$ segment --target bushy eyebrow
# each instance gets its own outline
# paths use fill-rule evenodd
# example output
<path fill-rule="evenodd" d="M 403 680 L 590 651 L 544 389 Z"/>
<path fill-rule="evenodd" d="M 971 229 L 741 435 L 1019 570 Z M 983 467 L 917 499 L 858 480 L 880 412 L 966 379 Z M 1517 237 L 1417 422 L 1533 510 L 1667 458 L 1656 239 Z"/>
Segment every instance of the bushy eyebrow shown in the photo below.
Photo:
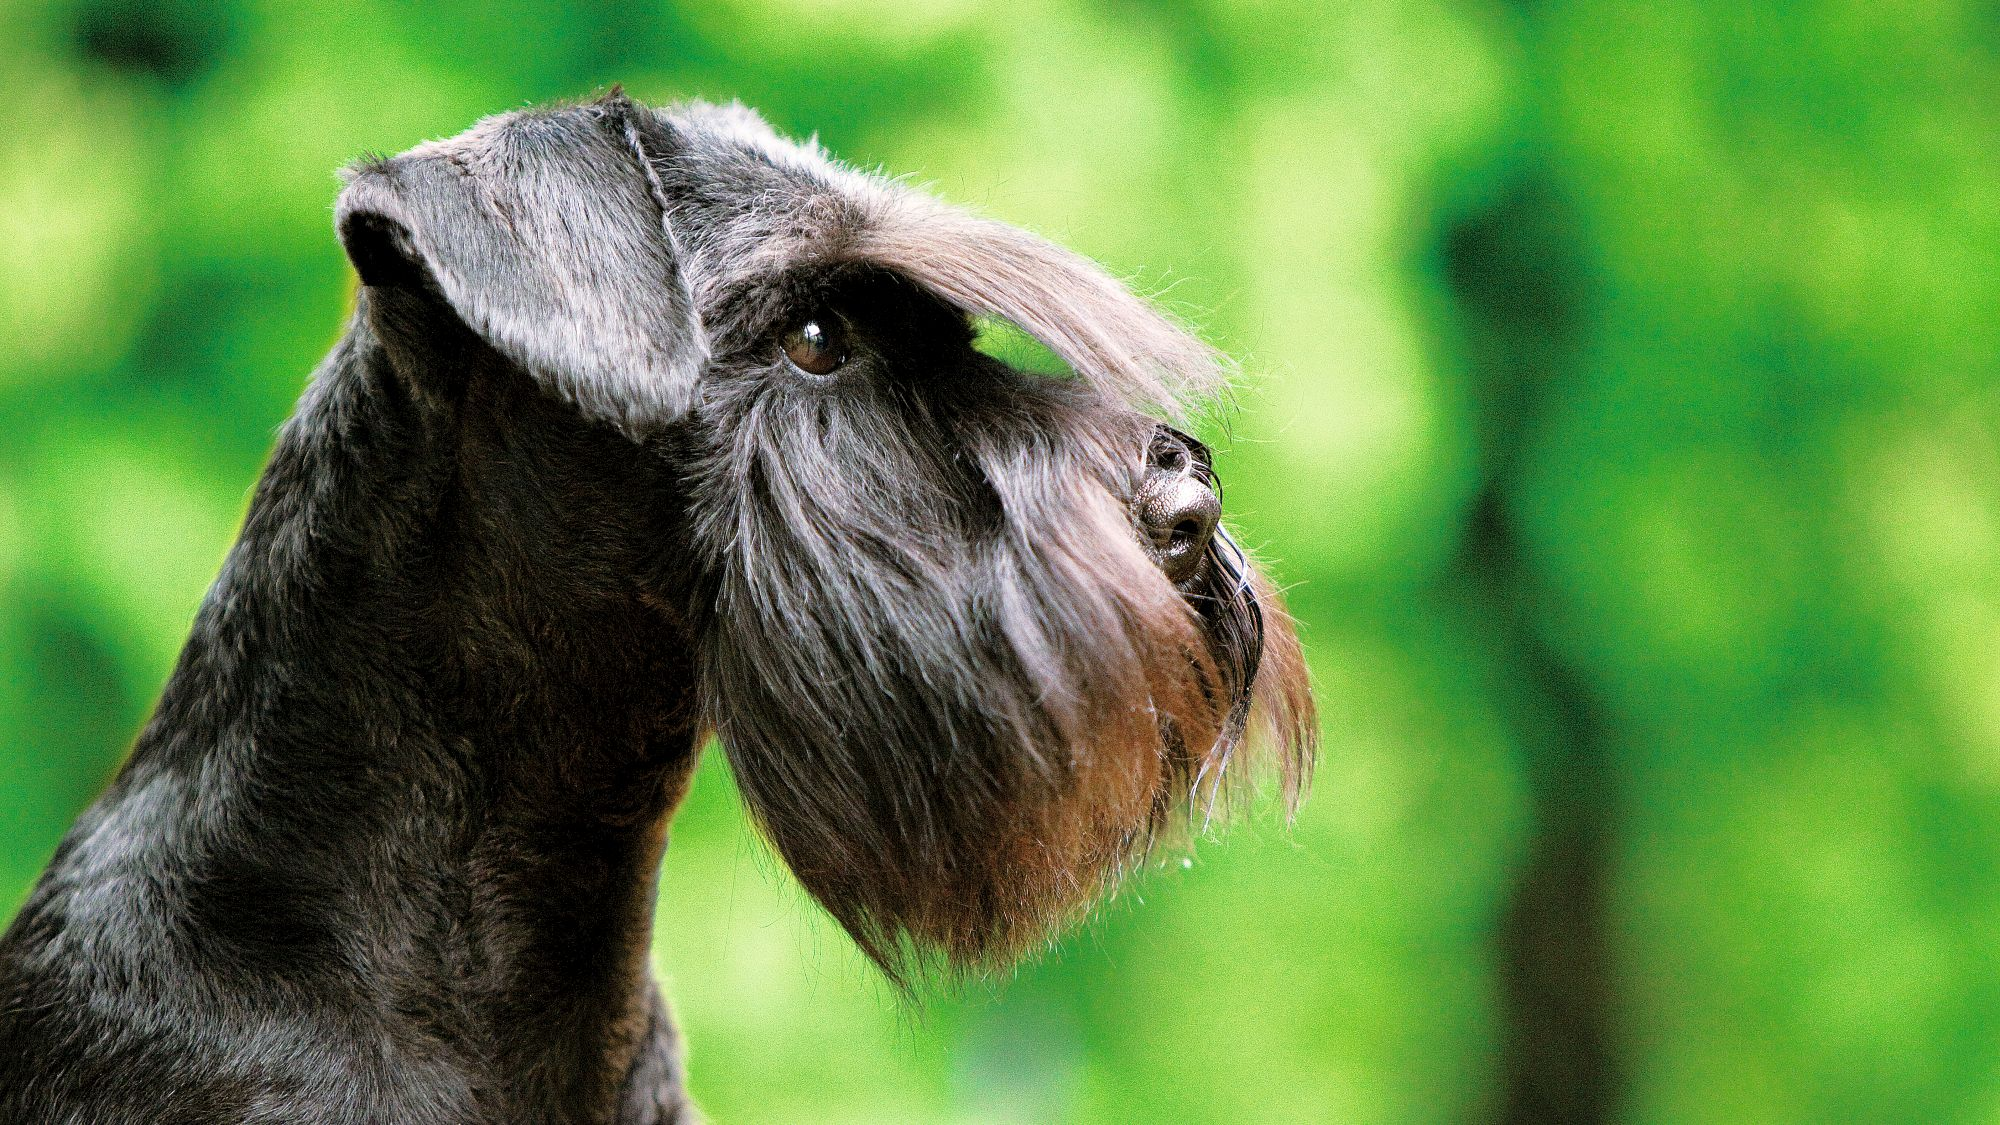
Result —
<path fill-rule="evenodd" d="M 651 173 L 659 178 L 671 226 L 684 216 L 692 225 L 680 246 L 694 254 L 693 284 L 698 295 L 710 299 L 760 275 L 767 278 L 796 268 L 856 263 L 884 268 L 910 280 L 970 318 L 999 318 L 1040 341 L 1096 391 L 1114 400 L 1181 421 L 1191 407 L 1225 389 L 1233 371 L 1228 361 L 1184 326 L 1089 259 L 1017 227 L 952 206 L 902 181 L 849 167 L 812 142 L 787 141 L 742 107 L 688 105 L 664 115 L 684 142 L 673 160 L 651 151 Z M 717 194 L 715 183 L 734 184 L 729 193 Z"/>
<path fill-rule="evenodd" d="M 872 210 L 867 224 L 853 235 L 847 253 L 903 274 L 970 317 L 1001 317 L 1041 342 L 1095 388 L 1131 404 L 1181 418 L 1190 402 L 1213 394 L 1227 383 L 1229 365 L 1215 350 L 1083 256 L 1010 225 L 962 211 L 904 188 Z"/>

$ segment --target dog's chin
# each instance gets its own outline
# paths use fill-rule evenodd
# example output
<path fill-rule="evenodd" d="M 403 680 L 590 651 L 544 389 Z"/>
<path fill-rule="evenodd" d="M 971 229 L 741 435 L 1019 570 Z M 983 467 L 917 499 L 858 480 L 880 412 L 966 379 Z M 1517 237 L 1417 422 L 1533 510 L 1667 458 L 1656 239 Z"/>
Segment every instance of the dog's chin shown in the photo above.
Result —
<path fill-rule="evenodd" d="M 1230 548 L 1188 592 L 1173 588 L 1137 547 L 1129 522 L 1104 493 L 1072 513 L 1071 532 L 1034 546 L 1002 535 L 946 572 L 906 557 L 907 576 L 873 560 L 859 581 L 850 555 L 811 551 L 780 566 L 739 569 L 727 580 L 710 643 L 708 705 L 752 816 L 801 882 L 896 983 L 996 967 L 1030 952 L 1089 909 L 1187 808 L 1203 823 L 1230 781 L 1257 771 L 1242 749 L 1264 749 L 1288 796 L 1296 796 L 1310 752 L 1310 706 L 1295 640 L 1262 582 Z"/>
<path fill-rule="evenodd" d="M 1156 424 L 1139 413 L 1109 412 L 1061 387 L 1020 388 L 989 404 L 964 387 L 950 410 L 905 409 L 862 382 L 838 396 L 796 396 L 720 386 L 706 406 L 715 416 L 698 474 L 696 544 L 717 585 L 701 629 L 703 700 L 753 818 L 802 883 L 895 982 L 1000 965 L 1028 952 L 1096 902 L 1189 802 L 1203 813 L 1217 804 L 1227 777 L 1257 772 L 1242 749 L 1266 746 L 1288 792 L 1296 792 L 1312 729 L 1297 647 L 1275 601 L 1242 555 L 1221 539 L 1193 588 L 1178 590 L 1142 548 L 1130 505 L 1131 478 Z"/>

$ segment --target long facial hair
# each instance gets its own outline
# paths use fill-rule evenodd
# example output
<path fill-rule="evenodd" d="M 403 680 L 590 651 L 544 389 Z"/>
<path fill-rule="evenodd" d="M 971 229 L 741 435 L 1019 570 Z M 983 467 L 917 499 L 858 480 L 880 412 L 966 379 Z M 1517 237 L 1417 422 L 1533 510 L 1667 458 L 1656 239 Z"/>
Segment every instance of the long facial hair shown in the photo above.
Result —
<path fill-rule="evenodd" d="M 894 981 L 906 984 L 931 966 L 951 971 L 1001 964 L 1025 952 L 1097 900 L 1195 792 L 1206 811 L 1254 722 L 1288 796 L 1296 796 L 1310 753 L 1310 704 L 1292 634 L 1234 546 L 1219 538 L 1196 589 L 1177 591 L 1139 545 L 1129 506 L 1156 422 L 1076 382 L 1038 379 L 983 360 L 948 381 L 860 379 L 826 394 L 751 376 L 715 378 L 704 408 L 708 445 L 698 464 L 696 535 L 718 580 L 706 640 L 705 701 L 752 814 L 797 877 Z"/>
<path fill-rule="evenodd" d="M 1205 568 L 1178 590 L 1142 548 L 1132 505 L 1157 428 L 1226 384 L 1228 364 L 1194 335 L 1082 256 L 784 139 L 742 106 L 649 110 L 616 92 L 587 105 L 510 113 L 394 158 L 358 164 L 336 207 L 336 223 L 364 284 L 392 288 L 423 277 L 475 334 L 581 416 L 685 464 L 693 559 L 673 558 L 672 603 L 688 581 L 704 712 L 721 737 L 753 816 L 807 888 L 898 982 L 930 965 L 973 969 L 1021 954 L 1100 896 L 1187 804 L 1205 814 L 1230 782 L 1266 763 L 1295 798 L 1311 758 L 1313 723 L 1302 661 L 1275 594 L 1225 535 L 1212 540 Z M 778 368 L 774 334 L 815 306 L 800 286 L 834 285 L 842 272 L 894 283 L 858 308 L 904 310 L 878 341 L 899 353 L 812 388 Z M 1005 318 L 1044 344 L 1071 369 L 1068 380 L 1023 375 L 972 351 L 967 318 Z"/>

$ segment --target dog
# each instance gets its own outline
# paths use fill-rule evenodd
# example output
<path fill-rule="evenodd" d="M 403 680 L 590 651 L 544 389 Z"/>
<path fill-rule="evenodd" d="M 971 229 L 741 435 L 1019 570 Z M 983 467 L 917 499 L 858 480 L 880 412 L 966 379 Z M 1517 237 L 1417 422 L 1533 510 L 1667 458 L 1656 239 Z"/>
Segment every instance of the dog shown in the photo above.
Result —
<path fill-rule="evenodd" d="M 1269 778 L 1295 803 L 1312 762 L 1316 723 L 1301 651 L 1272 584 L 1217 524 L 1221 498 L 1207 450 L 1181 429 L 1188 408 L 1222 391 L 1229 367 L 1192 335 L 1079 255 L 781 137 L 742 106 L 644 107 L 617 90 L 594 101 L 497 115 L 459 136 L 351 167 L 335 207 L 336 230 L 360 282 L 351 323 L 304 390 L 155 711 L 118 776 L 75 824 L 0 945 L 0 1121 L 48 1123 L 691 1122 L 678 1036 L 648 972 L 650 924 L 667 823 L 711 734 L 723 748 L 756 826 L 811 895 L 898 986 L 1008 965 L 1089 911 L 1165 836 L 1198 825 L 1250 779 Z M 974 347 L 977 324 L 1009 320 L 1065 361 L 1061 375 L 1019 371 Z"/>

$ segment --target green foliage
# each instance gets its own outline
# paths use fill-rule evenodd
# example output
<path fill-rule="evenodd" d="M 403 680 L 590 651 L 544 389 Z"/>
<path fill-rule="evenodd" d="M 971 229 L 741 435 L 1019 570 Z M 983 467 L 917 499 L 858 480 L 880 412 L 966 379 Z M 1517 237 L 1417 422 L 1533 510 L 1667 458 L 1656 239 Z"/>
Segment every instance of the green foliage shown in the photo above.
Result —
<path fill-rule="evenodd" d="M 721 0 L 697 5 L 358 0 L 296 9 L 231 0 L 1 0 L 0 91 L 11 117 L 0 135 L 0 913 L 11 910 L 138 728 L 225 548 L 275 428 L 342 321 L 351 285 L 327 220 L 340 163 L 458 131 L 482 113 L 622 82 L 642 99 L 741 97 L 781 126 L 1075 245 L 1157 292 L 1245 363 L 1240 410 L 1215 425 L 1234 520 L 1291 587 L 1326 710 L 1327 748 L 1315 795 L 1292 833 L 1257 824 L 1163 862 L 1097 923 L 1006 984 L 903 1009 L 751 838 L 715 755 L 675 827 L 660 905 L 658 963 L 693 1043 L 693 1088 L 718 1121 L 1430 1122 L 1491 1115 L 1516 1081 L 1507 904 L 1538 845 L 1585 811 L 1608 823 L 1602 912 L 1619 1117 L 1644 1122 L 1988 1121 L 2000 1106 L 2000 411 L 1999 25 L 1989 7 L 1962 3 L 1426 2 Z"/>

